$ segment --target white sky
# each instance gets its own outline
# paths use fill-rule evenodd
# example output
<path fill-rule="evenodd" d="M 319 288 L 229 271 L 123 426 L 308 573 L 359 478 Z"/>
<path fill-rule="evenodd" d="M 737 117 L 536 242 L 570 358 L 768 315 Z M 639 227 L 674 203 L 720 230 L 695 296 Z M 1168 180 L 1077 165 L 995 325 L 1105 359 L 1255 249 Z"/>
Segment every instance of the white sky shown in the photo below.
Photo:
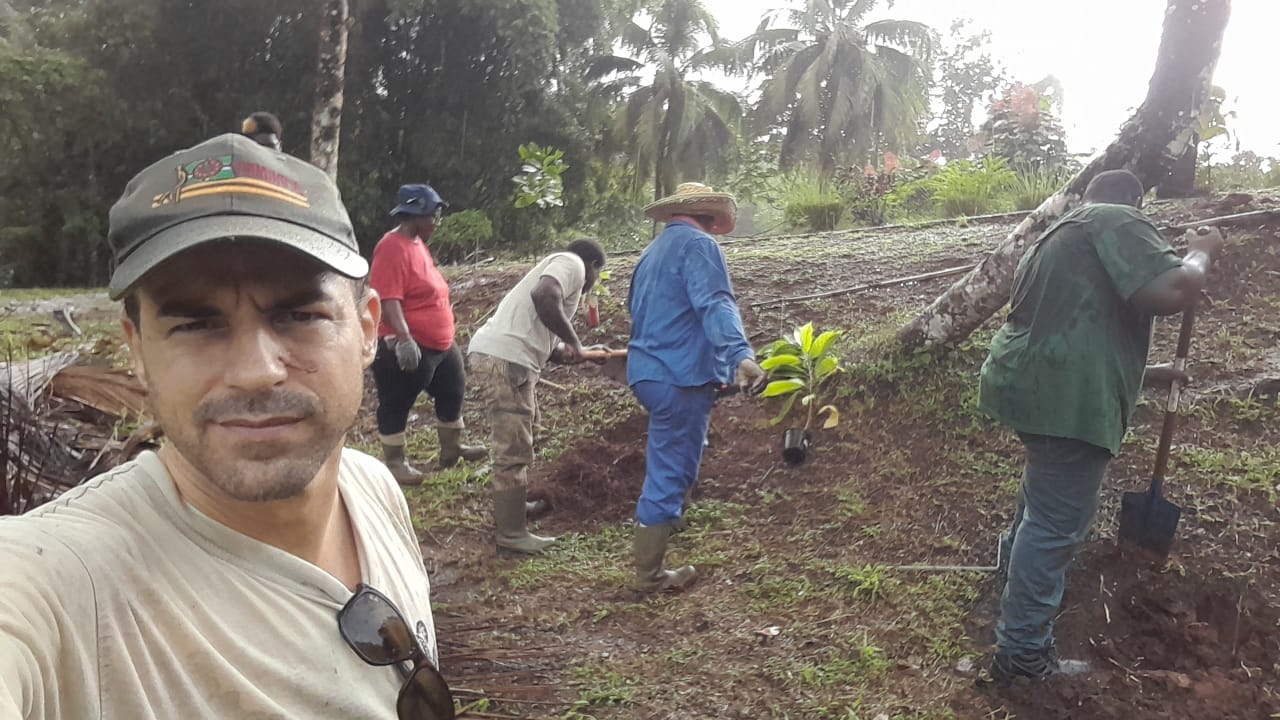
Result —
<path fill-rule="evenodd" d="M 1053 73 L 1064 88 L 1063 120 L 1070 148 L 1077 153 L 1101 150 L 1114 136 L 1121 123 L 1144 98 L 1158 47 L 1166 0 L 1074 0 L 1068 3 L 1045 3 L 1034 0 L 897 0 L 890 9 L 883 1 L 871 19 L 891 18 L 923 21 L 947 36 L 952 19 L 971 18 L 970 30 L 986 29 L 992 31 L 991 56 L 1007 68 L 1012 79 L 1030 83 Z M 1280 156 L 1280 99 L 1273 80 L 1277 35 L 1280 30 L 1280 0 L 1235 0 L 1214 82 L 1227 92 L 1226 110 L 1236 110 L 1237 117 L 1227 121 L 1243 147 L 1265 156 Z M 766 11 L 788 5 L 788 0 L 703 0 L 705 6 L 718 18 L 722 36 L 733 41 L 752 33 Z"/>

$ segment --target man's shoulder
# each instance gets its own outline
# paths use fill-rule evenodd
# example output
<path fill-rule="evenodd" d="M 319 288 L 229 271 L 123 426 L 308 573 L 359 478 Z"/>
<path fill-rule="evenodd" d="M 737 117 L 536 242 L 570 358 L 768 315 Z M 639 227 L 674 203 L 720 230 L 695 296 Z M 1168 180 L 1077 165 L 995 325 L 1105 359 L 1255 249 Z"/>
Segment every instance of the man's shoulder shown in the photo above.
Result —
<path fill-rule="evenodd" d="M 369 498 L 390 511 L 399 504 L 404 502 L 403 495 L 389 470 L 383 462 L 361 451 L 346 446 L 342 451 L 341 460 L 341 472 L 352 484 Z"/>
<path fill-rule="evenodd" d="M 69 579 L 74 577 L 88 578 L 101 562 L 130 555 L 145 531 L 161 513 L 148 485 L 155 482 L 152 471 L 136 459 L 117 467 L 65 492 L 60 496 L 21 516 L 0 518 L 0 553 L 9 560 L 1 564 L 8 572 L 34 579 L 41 577 Z"/>
<path fill-rule="evenodd" d="M 1128 205 L 1101 203 L 1095 203 L 1080 207 L 1072 213 L 1072 217 L 1077 220 L 1088 223 L 1096 228 L 1110 229 L 1133 222 L 1154 226 L 1149 218 L 1137 208 Z"/>
<path fill-rule="evenodd" d="M 550 276 L 561 282 L 572 280 L 584 281 L 586 274 L 586 266 L 581 257 L 574 253 L 566 252 L 558 252 L 547 256 L 539 264 L 537 269 L 539 276 Z M 564 288 L 568 291 L 573 288 Z"/>

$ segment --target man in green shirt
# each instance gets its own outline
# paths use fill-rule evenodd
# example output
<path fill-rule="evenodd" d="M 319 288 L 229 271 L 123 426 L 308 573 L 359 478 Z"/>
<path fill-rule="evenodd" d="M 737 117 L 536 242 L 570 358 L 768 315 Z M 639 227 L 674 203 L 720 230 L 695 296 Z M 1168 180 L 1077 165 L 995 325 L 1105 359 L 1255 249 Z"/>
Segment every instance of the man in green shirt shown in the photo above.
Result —
<path fill-rule="evenodd" d="M 1106 465 L 1119 451 L 1143 382 L 1153 317 L 1178 313 L 1193 304 L 1203 287 L 1210 262 L 1223 240 L 1217 231 L 1191 237 L 1188 253 L 1180 259 L 1140 209 L 1144 189 L 1137 177 L 1126 169 L 1100 173 L 1086 188 L 1083 206 L 1062 217 L 1023 257 L 1016 272 L 1009 316 L 995 338 L 981 373 L 980 406 L 988 414 L 1017 431 L 1028 453 L 1018 509 L 1008 540 L 1009 565 L 991 675 L 999 683 L 1018 677 L 1045 678 L 1054 673 L 1084 671 L 1085 664 L 1057 659 L 1052 630 L 1063 593 L 1067 566 L 1093 521 Z M 1153 369 L 1146 379 L 1151 384 L 1172 379 L 1167 368 Z"/>

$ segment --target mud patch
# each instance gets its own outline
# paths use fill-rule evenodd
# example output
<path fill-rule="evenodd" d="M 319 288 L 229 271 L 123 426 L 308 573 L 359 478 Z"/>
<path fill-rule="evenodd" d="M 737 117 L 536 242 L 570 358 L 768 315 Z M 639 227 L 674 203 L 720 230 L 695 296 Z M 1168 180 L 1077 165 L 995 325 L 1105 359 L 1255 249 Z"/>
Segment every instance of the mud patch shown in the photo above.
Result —
<path fill-rule="evenodd" d="M 547 499 L 552 507 L 545 521 L 554 528 L 558 522 L 570 522 L 578 528 L 584 519 L 596 522 L 617 522 L 630 516 L 643 484 L 647 415 L 637 412 L 622 422 L 607 429 L 598 438 L 581 442 L 561 455 L 545 470 L 536 471 L 531 481 L 530 497 Z"/>
<path fill-rule="evenodd" d="M 1019 682 L 993 696 L 993 703 L 1024 719 L 1051 720 L 1074 718 L 1119 719 L 1193 718 L 1252 719 L 1273 717 L 1280 709 L 1275 677 L 1280 666 L 1280 610 L 1241 579 L 1200 576 L 1173 563 L 1159 562 L 1108 546 L 1095 546 L 1069 576 L 1069 594 L 1055 632 L 1064 656 L 1089 660 L 1094 670 L 1086 675 L 1056 678 L 1046 683 Z"/>

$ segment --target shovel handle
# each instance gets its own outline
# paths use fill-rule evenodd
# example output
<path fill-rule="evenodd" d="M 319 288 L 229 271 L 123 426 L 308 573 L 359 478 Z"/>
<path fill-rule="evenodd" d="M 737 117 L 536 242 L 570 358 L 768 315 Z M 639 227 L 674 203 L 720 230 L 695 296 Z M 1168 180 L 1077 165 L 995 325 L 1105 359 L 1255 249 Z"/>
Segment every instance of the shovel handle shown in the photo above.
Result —
<path fill-rule="evenodd" d="M 620 349 L 590 350 L 583 353 L 582 358 L 587 361 L 606 360 L 618 357 L 626 357 L 627 353 L 627 348 Z"/>
<path fill-rule="evenodd" d="M 1177 424 L 1177 416 L 1182 388 L 1180 382 L 1176 379 L 1171 382 L 1156 458 L 1150 491 L 1151 497 L 1160 497 L 1163 480 L 1167 470 L 1171 449 L 1172 436 Z M 1179 372 L 1185 371 L 1194 325 L 1194 304 L 1184 310 L 1178 338 L 1174 367 Z"/>

